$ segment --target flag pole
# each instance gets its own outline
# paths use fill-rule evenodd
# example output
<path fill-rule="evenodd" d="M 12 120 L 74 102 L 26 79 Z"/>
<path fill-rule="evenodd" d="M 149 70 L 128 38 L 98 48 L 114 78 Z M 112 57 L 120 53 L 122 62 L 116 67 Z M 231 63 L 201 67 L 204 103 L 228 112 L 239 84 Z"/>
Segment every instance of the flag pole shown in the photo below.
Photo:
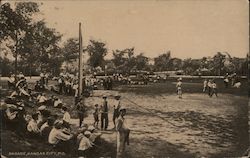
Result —
<path fill-rule="evenodd" d="M 81 23 L 79 23 L 79 73 L 77 74 L 79 74 L 78 78 L 79 76 L 78 88 L 79 86 L 78 91 L 78 97 L 80 97 L 82 95 L 83 91 L 83 55 L 82 40 L 81 25 Z"/>

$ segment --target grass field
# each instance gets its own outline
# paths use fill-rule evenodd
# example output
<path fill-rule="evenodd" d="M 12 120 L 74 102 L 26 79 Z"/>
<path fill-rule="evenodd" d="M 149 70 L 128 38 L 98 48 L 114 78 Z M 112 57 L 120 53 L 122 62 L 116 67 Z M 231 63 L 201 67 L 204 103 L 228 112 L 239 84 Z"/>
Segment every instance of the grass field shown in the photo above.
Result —
<path fill-rule="evenodd" d="M 97 156 L 114 157 L 115 153 L 116 139 L 116 134 L 111 129 L 113 128 L 112 117 L 112 110 L 113 94 L 120 93 L 122 97 L 122 106 L 127 107 L 127 123 L 131 130 L 130 144 L 126 149 L 126 157 L 176 157 L 180 158 L 187 157 L 233 157 L 242 156 L 249 145 L 248 124 L 248 86 L 246 81 L 242 81 L 242 87 L 239 89 L 231 88 L 225 89 L 221 80 L 217 78 L 216 82 L 219 90 L 218 98 L 215 97 L 211 98 L 202 92 L 202 81 L 199 79 L 183 79 L 183 99 L 178 99 L 175 90 L 175 80 L 171 80 L 164 83 L 151 83 L 148 85 L 137 85 L 115 86 L 114 90 L 110 91 L 98 90 L 94 92 L 94 96 L 87 99 L 86 102 L 89 109 L 89 115 L 85 120 L 86 123 L 93 123 L 92 112 L 95 103 L 101 104 L 102 101 L 101 96 L 107 94 L 110 107 L 110 122 L 109 131 L 103 133 L 102 137 L 105 143 L 101 146 L 102 150 L 98 150 L 93 156 Z M 75 119 L 71 120 L 75 125 L 77 121 L 73 104 L 73 97 L 59 95 L 71 110 L 70 112 Z M 22 147 L 18 147 L 12 144 L 14 136 L 7 132 L 4 132 L 3 142 L 10 141 L 6 148 L 13 150 L 17 150 Z M 32 147 L 31 151 L 39 151 L 42 147 L 36 148 Z M 56 109 L 50 109 L 56 113 L 60 112 Z M 49 92 L 46 94 L 50 95 L 53 93 Z M 24 144 L 23 149 L 27 146 Z M 19 141 L 19 138 L 14 139 Z M 31 144 L 35 142 L 30 141 Z"/>

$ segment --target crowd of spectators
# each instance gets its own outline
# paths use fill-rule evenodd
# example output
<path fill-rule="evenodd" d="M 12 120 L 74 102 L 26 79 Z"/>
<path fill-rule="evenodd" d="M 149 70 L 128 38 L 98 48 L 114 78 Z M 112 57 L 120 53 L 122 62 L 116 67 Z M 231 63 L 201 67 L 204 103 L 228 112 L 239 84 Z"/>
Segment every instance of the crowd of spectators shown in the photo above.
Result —
<path fill-rule="evenodd" d="M 95 149 L 95 144 L 101 134 L 94 126 L 85 124 L 81 121 L 80 127 L 77 128 L 77 130 L 73 130 L 71 120 L 71 116 L 68 110 L 68 108 L 62 100 L 54 95 L 47 96 L 46 94 L 37 89 L 37 86 L 33 89 L 30 88 L 24 76 L 18 76 L 13 82 L 9 81 L 10 94 L 3 99 L 1 99 L 1 114 L 3 129 L 10 130 L 14 131 L 16 134 L 28 139 L 34 139 L 42 141 L 53 149 L 58 151 L 62 151 L 67 153 L 71 153 L 74 151 L 78 151 L 79 156 L 85 156 L 91 150 Z M 48 84 L 48 80 L 42 74 L 40 81 L 44 84 Z M 54 113 L 55 109 L 58 109 L 59 113 Z M 80 98 L 78 105 L 82 103 Z M 64 88 L 63 93 L 67 92 Z"/>

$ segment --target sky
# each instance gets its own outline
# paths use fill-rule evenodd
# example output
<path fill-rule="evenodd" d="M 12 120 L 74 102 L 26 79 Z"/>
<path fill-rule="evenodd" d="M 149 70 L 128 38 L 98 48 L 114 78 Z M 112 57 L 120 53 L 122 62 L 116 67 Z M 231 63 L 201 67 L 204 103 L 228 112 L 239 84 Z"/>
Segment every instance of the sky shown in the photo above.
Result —
<path fill-rule="evenodd" d="M 249 27 L 248 23 L 249 15 L 248 4 L 247 0 L 179 0 L 165 0 L 160 1 L 150 0 L 139 1 L 125 0 L 114 1 L 114 0 L 91 1 L 67 0 L 47 0 L 43 1 L 35 1 L 43 3 L 40 7 L 42 13 L 37 17 L 44 18 L 49 27 L 53 27 L 59 32 L 63 34 L 63 42 L 71 37 L 78 37 L 79 21 L 82 25 L 83 45 L 87 45 L 90 39 L 100 40 L 106 43 L 109 51 L 108 57 L 112 57 L 112 50 L 135 47 L 135 54 L 144 53 L 144 55 L 152 58 L 171 50 L 171 56 L 181 58 L 200 58 L 206 56 L 213 56 L 217 52 L 227 52 L 236 57 L 245 57 L 249 50 Z"/>

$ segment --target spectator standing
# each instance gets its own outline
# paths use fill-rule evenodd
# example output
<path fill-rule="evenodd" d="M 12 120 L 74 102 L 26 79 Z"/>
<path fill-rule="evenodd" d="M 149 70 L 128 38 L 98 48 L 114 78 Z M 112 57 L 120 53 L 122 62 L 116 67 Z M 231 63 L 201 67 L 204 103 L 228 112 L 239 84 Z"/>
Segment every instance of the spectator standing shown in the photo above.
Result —
<path fill-rule="evenodd" d="M 117 132 L 117 154 L 116 158 L 124 158 L 124 154 L 126 142 L 129 146 L 129 135 L 130 131 L 127 126 L 126 123 L 125 117 L 124 117 L 126 114 L 126 109 L 124 108 L 120 108 L 120 115 L 117 120 L 116 128 Z"/>
<path fill-rule="evenodd" d="M 108 107 L 107 96 L 103 96 L 103 103 L 101 107 L 101 129 L 107 130 L 108 126 Z"/>
<path fill-rule="evenodd" d="M 113 118 L 114 130 L 116 125 L 116 120 L 119 116 L 119 111 L 121 106 L 120 103 L 120 98 L 121 96 L 120 95 L 116 95 L 115 98 L 114 109 L 113 114 Z"/>
<path fill-rule="evenodd" d="M 95 110 L 93 114 L 94 118 L 94 125 L 93 123 L 94 127 L 98 128 L 99 118 L 99 109 L 98 104 L 95 104 Z"/>
<path fill-rule="evenodd" d="M 77 109 L 79 120 L 79 127 L 81 127 L 83 123 L 84 120 L 85 110 L 86 112 L 85 101 L 83 97 L 77 104 Z"/>

